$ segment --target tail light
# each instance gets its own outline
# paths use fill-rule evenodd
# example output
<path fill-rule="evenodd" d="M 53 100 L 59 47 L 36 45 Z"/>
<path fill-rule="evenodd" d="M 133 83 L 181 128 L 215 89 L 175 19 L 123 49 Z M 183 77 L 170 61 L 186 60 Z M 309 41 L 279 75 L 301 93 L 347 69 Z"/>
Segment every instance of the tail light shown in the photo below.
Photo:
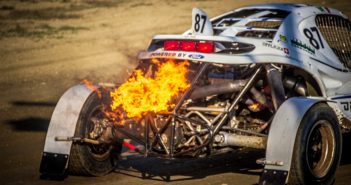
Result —
<path fill-rule="evenodd" d="M 207 53 L 213 53 L 214 51 L 214 44 L 211 42 L 199 42 L 198 45 L 197 50 L 198 52 Z"/>
<path fill-rule="evenodd" d="M 186 51 L 196 51 L 196 42 L 190 41 L 182 41 L 180 42 L 181 48 L 180 46 L 181 50 Z"/>
<path fill-rule="evenodd" d="M 180 42 L 178 41 L 165 41 L 164 44 L 164 48 L 165 50 L 176 51 L 180 50 Z"/>
<path fill-rule="evenodd" d="M 164 50 L 173 51 L 191 51 L 205 53 L 214 53 L 215 49 L 214 43 L 213 42 L 199 41 L 165 41 L 164 44 Z"/>

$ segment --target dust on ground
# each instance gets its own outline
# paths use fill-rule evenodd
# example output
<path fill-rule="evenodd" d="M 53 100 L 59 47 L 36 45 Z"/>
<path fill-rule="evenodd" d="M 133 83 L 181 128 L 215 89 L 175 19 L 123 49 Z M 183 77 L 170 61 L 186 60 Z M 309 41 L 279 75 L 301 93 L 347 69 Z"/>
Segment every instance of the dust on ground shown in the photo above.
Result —
<path fill-rule="evenodd" d="M 45 135 L 52 112 L 59 98 L 66 89 L 78 83 L 83 79 L 88 79 L 94 82 L 120 82 L 124 80 L 137 64 L 137 53 L 145 48 L 154 34 L 180 34 L 189 28 L 191 23 L 191 11 L 194 6 L 203 9 L 212 17 L 244 5 L 273 2 L 297 2 L 306 3 L 305 1 L 221 0 L 217 1 L 203 0 L 136 0 L 132 1 L 122 0 L 117 1 L 105 0 L 0 0 L 0 6 L 0 118 L 0 178 L 2 184 L 75 184 L 79 183 L 92 184 L 105 184 L 109 183 L 128 184 L 164 184 L 163 176 L 171 175 L 171 184 L 252 184 L 256 183 L 260 174 L 260 167 L 253 163 L 257 156 L 251 156 L 242 151 L 238 153 L 217 158 L 175 162 L 170 165 L 156 159 L 145 159 L 138 157 L 125 157 L 121 164 L 121 168 L 108 176 L 98 178 L 69 176 L 64 182 L 44 181 L 39 179 L 39 166 L 44 143 Z M 350 1 L 334 1 L 308 1 L 309 4 L 317 4 L 336 8 L 351 16 L 351 11 Z M 351 165 L 342 165 L 338 173 L 336 184 L 346 184 L 351 181 L 350 173 Z M 147 180 L 141 180 L 142 172 L 154 174 Z M 169 172 L 164 175 L 164 170 Z"/>

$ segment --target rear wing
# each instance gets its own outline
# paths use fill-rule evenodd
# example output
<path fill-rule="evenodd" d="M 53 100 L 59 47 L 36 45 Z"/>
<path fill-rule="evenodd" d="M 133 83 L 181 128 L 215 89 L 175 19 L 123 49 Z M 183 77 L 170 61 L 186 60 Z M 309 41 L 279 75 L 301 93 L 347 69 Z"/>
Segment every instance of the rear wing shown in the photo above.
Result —
<path fill-rule="evenodd" d="M 260 40 L 254 39 L 223 36 L 193 35 L 155 35 L 147 50 L 140 52 L 138 58 L 141 60 L 147 60 L 155 58 L 164 59 L 189 60 L 203 62 L 208 62 L 222 64 L 241 64 L 264 63 L 287 63 L 299 65 L 302 59 L 296 59 L 292 58 L 284 52 L 276 49 L 276 48 L 267 47 L 263 44 L 267 41 L 263 39 Z M 212 43 L 214 49 L 210 52 L 202 52 L 196 49 L 196 44 L 201 44 L 202 43 Z M 195 45 L 195 49 L 181 48 L 184 43 L 189 44 L 189 43 Z M 166 44 L 170 42 L 172 47 L 168 49 Z"/>
<path fill-rule="evenodd" d="M 237 39 L 229 37 L 223 36 L 218 36 L 200 35 L 157 35 L 153 37 L 153 40 L 196 40 L 211 41 L 228 42 L 235 42 Z"/>
<path fill-rule="evenodd" d="M 255 45 L 242 42 L 238 41 L 238 39 L 233 37 L 214 36 L 202 35 L 156 35 L 151 42 L 147 50 L 149 52 L 164 51 L 171 52 L 176 51 L 203 53 L 208 54 L 212 53 L 223 54 L 237 54 L 249 52 L 255 49 Z"/>

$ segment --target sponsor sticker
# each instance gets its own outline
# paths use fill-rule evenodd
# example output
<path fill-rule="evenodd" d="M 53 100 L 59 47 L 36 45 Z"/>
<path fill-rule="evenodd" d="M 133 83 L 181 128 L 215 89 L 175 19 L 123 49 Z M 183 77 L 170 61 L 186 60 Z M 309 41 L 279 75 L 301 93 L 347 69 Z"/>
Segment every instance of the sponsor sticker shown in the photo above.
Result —
<path fill-rule="evenodd" d="M 330 9 L 327 7 L 315 7 L 318 9 L 322 12 L 326 12 L 330 13 Z"/>
<path fill-rule="evenodd" d="M 286 40 L 286 36 L 280 34 L 279 37 L 278 43 L 279 42 L 286 42 L 287 38 Z"/>
<path fill-rule="evenodd" d="M 315 49 L 314 49 L 310 46 L 309 46 L 301 41 L 297 39 L 292 39 L 291 41 L 291 45 L 294 47 L 301 49 L 311 54 L 315 54 Z"/>
<path fill-rule="evenodd" d="M 285 54 L 289 55 L 289 49 L 287 48 L 285 48 L 283 49 Z"/>
<path fill-rule="evenodd" d="M 325 11 L 323 7 L 315 7 L 318 9 L 322 12 L 326 12 Z"/>
<path fill-rule="evenodd" d="M 180 57 L 184 58 L 188 55 L 186 53 L 182 53 L 168 52 L 153 52 L 155 53 L 151 53 L 150 57 L 170 57 L 168 58 Z"/>
<path fill-rule="evenodd" d="M 288 56 L 289 52 L 288 48 L 284 48 L 277 45 L 273 45 L 272 43 L 268 42 L 263 42 L 263 46 L 268 47 L 274 49 L 276 49 L 282 51 L 286 54 L 287 54 Z"/>
<path fill-rule="evenodd" d="M 189 58 L 196 59 L 202 59 L 205 57 L 203 55 L 197 54 L 192 54 L 188 55 Z"/>
<path fill-rule="evenodd" d="M 188 55 L 185 53 L 177 53 L 177 57 L 181 57 L 184 58 Z"/>
<path fill-rule="evenodd" d="M 162 52 L 157 52 L 153 53 L 149 56 L 154 57 L 175 57 L 176 55 L 176 53 Z"/>

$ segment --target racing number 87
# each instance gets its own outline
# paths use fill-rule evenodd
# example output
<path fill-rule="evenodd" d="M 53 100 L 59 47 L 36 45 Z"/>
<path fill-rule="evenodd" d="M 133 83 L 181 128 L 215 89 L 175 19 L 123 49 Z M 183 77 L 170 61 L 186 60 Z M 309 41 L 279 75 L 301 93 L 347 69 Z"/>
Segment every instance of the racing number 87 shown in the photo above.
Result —
<path fill-rule="evenodd" d="M 324 47 L 324 45 L 319 32 L 317 28 L 315 27 L 310 27 L 310 29 L 306 28 L 303 31 L 306 37 L 308 38 L 311 45 L 318 50 L 320 49 L 320 44 L 323 49 Z M 318 38 L 318 39 L 317 41 L 314 37 L 314 34 L 311 32 L 315 32 Z"/>
<path fill-rule="evenodd" d="M 200 27 L 201 27 L 201 33 L 203 33 L 204 28 L 206 20 L 206 16 L 205 15 L 201 15 L 201 16 L 198 14 L 196 14 L 195 17 L 195 22 L 194 29 L 197 33 L 198 32 L 200 31 Z M 201 19 L 203 20 L 201 25 L 201 23 L 200 23 Z"/>

